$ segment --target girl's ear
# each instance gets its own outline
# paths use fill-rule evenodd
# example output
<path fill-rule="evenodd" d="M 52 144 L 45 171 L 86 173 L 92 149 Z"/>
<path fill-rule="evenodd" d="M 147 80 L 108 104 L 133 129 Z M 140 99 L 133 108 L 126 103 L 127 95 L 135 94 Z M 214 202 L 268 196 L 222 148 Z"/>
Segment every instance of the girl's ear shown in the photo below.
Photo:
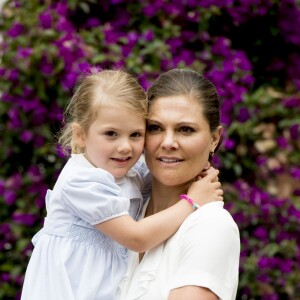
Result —
<path fill-rule="evenodd" d="M 223 130 L 222 126 L 218 126 L 218 127 L 212 134 L 212 139 L 211 152 L 215 152 L 216 148 L 220 145 L 219 144 L 222 134 Z"/>
<path fill-rule="evenodd" d="M 85 133 L 83 129 L 78 123 L 74 122 L 72 125 L 72 135 L 73 143 L 80 147 L 81 148 L 85 148 Z"/>

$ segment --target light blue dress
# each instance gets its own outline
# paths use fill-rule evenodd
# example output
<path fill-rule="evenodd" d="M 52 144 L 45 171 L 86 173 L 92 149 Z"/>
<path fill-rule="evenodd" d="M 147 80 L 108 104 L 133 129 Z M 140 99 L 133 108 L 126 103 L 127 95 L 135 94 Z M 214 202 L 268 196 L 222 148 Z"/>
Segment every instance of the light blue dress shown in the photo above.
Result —
<path fill-rule="evenodd" d="M 28 300 L 113 300 L 119 283 L 127 268 L 127 250 L 122 246 L 97 230 L 94 225 L 116 217 L 129 214 L 136 219 L 143 205 L 143 198 L 146 199 L 150 187 L 149 178 L 149 173 L 144 163 L 140 162 L 122 178 L 116 181 L 112 175 L 104 170 L 96 168 L 89 163 L 82 154 L 74 154 L 68 161 L 61 173 L 53 189 L 48 191 L 46 197 L 47 216 L 44 223 L 44 227 L 33 238 L 34 249 L 27 268 L 21 299 Z M 141 191 L 145 192 L 144 197 Z"/>

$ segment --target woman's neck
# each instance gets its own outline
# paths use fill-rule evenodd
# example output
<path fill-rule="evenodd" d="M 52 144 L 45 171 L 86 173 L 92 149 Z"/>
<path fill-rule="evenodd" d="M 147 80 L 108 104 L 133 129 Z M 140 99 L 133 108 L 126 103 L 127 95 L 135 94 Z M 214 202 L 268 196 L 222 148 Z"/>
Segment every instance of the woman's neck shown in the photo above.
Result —
<path fill-rule="evenodd" d="M 165 209 L 175 204 L 179 201 L 179 196 L 187 191 L 189 184 L 186 184 L 178 186 L 167 186 L 162 184 L 158 182 L 153 178 L 152 183 L 152 192 L 148 206 L 147 216 L 156 213 Z"/>

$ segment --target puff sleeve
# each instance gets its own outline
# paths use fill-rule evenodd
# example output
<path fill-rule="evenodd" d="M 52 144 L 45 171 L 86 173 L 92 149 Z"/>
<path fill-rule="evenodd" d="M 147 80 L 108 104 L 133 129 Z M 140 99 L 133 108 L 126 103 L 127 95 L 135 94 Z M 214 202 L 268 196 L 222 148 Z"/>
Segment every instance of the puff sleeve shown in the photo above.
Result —
<path fill-rule="evenodd" d="M 121 190 L 110 173 L 98 168 L 85 168 L 87 169 L 82 169 L 69 177 L 63 188 L 62 195 L 64 203 L 68 210 L 75 216 L 93 225 L 95 225 L 113 218 L 128 214 L 129 204 L 129 199 L 122 197 Z"/>

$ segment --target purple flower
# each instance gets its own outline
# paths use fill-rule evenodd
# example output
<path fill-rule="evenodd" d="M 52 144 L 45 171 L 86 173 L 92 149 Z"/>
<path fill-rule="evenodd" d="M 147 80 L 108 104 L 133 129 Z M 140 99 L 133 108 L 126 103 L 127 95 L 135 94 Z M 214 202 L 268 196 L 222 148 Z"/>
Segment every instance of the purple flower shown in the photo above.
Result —
<path fill-rule="evenodd" d="M 50 13 L 48 12 L 50 11 L 46 11 L 42 13 L 39 16 L 39 20 L 41 25 L 43 29 L 47 29 L 51 28 L 52 22 L 52 17 Z"/>
<path fill-rule="evenodd" d="M 238 121 L 242 123 L 245 122 L 250 118 L 250 114 L 248 108 L 244 107 L 242 108 L 240 108 L 238 116 Z"/>
<path fill-rule="evenodd" d="M 191 65 L 194 61 L 195 59 L 194 52 L 186 49 L 181 49 L 177 54 L 173 61 L 173 66 L 176 67 L 181 63 L 179 62 L 183 62 L 187 65 Z"/>
<path fill-rule="evenodd" d="M 59 158 L 65 158 L 67 156 L 69 156 L 65 154 L 65 149 L 63 149 L 61 145 L 56 145 L 56 153 Z"/>
<path fill-rule="evenodd" d="M 297 179 L 300 179 L 300 167 L 292 167 L 291 166 L 290 171 L 291 176 Z"/>
<path fill-rule="evenodd" d="M 17 223 L 29 226 L 33 226 L 37 219 L 37 216 L 32 214 L 27 213 L 23 213 L 15 212 L 12 217 L 13 221 L 15 221 Z"/>
<path fill-rule="evenodd" d="M 177 50 L 175 49 L 182 47 L 183 41 L 179 38 L 172 38 L 166 41 L 166 42 L 170 47 L 172 52 L 173 49 Z"/>
<path fill-rule="evenodd" d="M 147 77 L 148 76 L 144 74 L 140 76 L 139 77 L 139 81 L 142 86 L 144 89 L 144 90 L 148 90 L 147 89 L 151 84 Z"/>
<path fill-rule="evenodd" d="M 22 34 L 24 30 L 24 26 L 22 24 L 18 23 L 14 23 L 10 29 L 8 31 L 8 35 L 13 38 L 15 38 Z"/>
<path fill-rule="evenodd" d="M 259 259 L 258 263 L 258 267 L 262 269 L 270 268 L 269 267 L 269 263 L 270 265 L 269 259 L 266 257 L 263 256 Z"/>
<path fill-rule="evenodd" d="M 148 30 L 144 33 L 144 37 L 146 41 L 152 41 L 154 38 L 154 34 L 152 30 Z"/>
<path fill-rule="evenodd" d="M 16 69 L 14 69 L 10 71 L 9 74 L 8 79 L 12 81 L 14 81 L 18 79 L 19 77 L 19 71 Z"/>
<path fill-rule="evenodd" d="M 10 277 L 10 273 L 4 272 L 6 273 L 2 273 L 1 271 L 0 279 L 1 277 L 1 282 L 9 282 L 11 278 Z"/>
<path fill-rule="evenodd" d="M 234 56 L 234 62 L 241 70 L 250 71 L 251 71 L 252 68 L 250 63 L 245 53 L 246 52 L 241 51 L 237 51 Z"/>
<path fill-rule="evenodd" d="M 158 9 L 153 3 L 150 3 L 150 4 L 144 7 L 142 11 L 144 15 L 145 14 L 147 17 L 151 17 L 154 16 Z"/>
<path fill-rule="evenodd" d="M 285 260 L 280 261 L 279 265 L 281 272 L 286 273 L 291 273 L 293 270 L 293 262 L 290 260 L 285 259 Z"/>
<path fill-rule="evenodd" d="M 26 130 L 22 132 L 20 138 L 24 143 L 26 143 L 32 140 L 33 134 L 31 131 Z"/>
<path fill-rule="evenodd" d="M 261 282 L 267 283 L 270 282 L 270 279 L 268 275 L 264 274 L 261 274 L 256 278 Z"/>
<path fill-rule="evenodd" d="M 297 124 L 295 124 L 291 126 L 290 129 L 290 133 L 291 137 L 293 140 L 297 140 L 299 138 L 300 132 L 300 126 Z"/>
<path fill-rule="evenodd" d="M 300 220 L 300 210 L 298 209 L 293 205 L 292 205 L 288 208 L 288 212 L 289 216 L 293 216 L 294 217 L 298 220 Z"/>
<path fill-rule="evenodd" d="M 123 35 L 116 31 L 115 31 L 113 27 L 109 24 L 104 28 L 104 30 L 105 40 L 107 44 L 112 44 L 116 43 L 121 36 Z"/>
<path fill-rule="evenodd" d="M 258 166 L 262 166 L 266 164 L 267 160 L 267 157 L 263 156 L 259 156 L 257 157 L 256 158 L 256 163 Z"/>
<path fill-rule="evenodd" d="M 8 113 L 10 120 L 9 124 L 10 128 L 21 128 L 22 126 L 22 121 L 21 121 L 19 113 L 20 113 L 18 108 L 14 107 L 16 108 L 11 108 Z"/>
<path fill-rule="evenodd" d="M 57 20 L 56 28 L 58 31 L 67 32 L 65 33 L 69 34 L 73 33 L 74 29 L 71 23 L 64 17 L 60 17 L 58 21 Z"/>
<path fill-rule="evenodd" d="M 285 100 L 284 99 L 283 105 L 288 108 L 299 108 L 300 106 L 300 98 L 290 98 Z"/>
<path fill-rule="evenodd" d="M 93 18 L 89 18 L 86 24 L 86 26 L 87 28 L 91 28 L 99 26 L 101 23 L 99 19 L 97 18 L 91 17 Z"/>
<path fill-rule="evenodd" d="M 264 240 L 268 238 L 268 231 L 264 228 L 262 227 L 258 227 L 258 229 L 257 227 L 253 234 L 255 237 L 261 240 Z"/>
<path fill-rule="evenodd" d="M 37 135 L 35 135 L 34 138 L 34 146 L 36 147 L 40 147 L 44 145 L 45 143 L 45 138 L 41 136 Z"/>
<path fill-rule="evenodd" d="M 17 56 L 19 59 L 23 59 L 28 57 L 32 54 L 33 50 L 34 49 L 28 48 L 19 48 L 17 52 Z"/>
<path fill-rule="evenodd" d="M 232 150 L 235 146 L 235 141 L 232 139 L 227 138 L 227 140 L 226 138 L 223 142 L 223 145 L 226 150 Z"/>
<path fill-rule="evenodd" d="M 300 189 L 295 189 L 293 193 L 293 195 L 298 196 L 300 196 Z"/>
<path fill-rule="evenodd" d="M 0 67 L 0 76 L 3 77 L 4 76 L 6 72 L 5 68 Z"/>
<path fill-rule="evenodd" d="M 38 167 L 36 166 L 30 166 L 27 172 L 28 176 L 33 180 L 31 181 L 39 181 L 41 178 L 41 173 Z"/>
<path fill-rule="evenodd" d="M 87 62 L 82 62 L 78 64 L 78 67 L 81 73 L 89 73 L 91 70 L 92 66 Z"/>
<path fill-rule="evenodd" d="M 219 169 L 222 167 L 222 163 L 220 159 L 217 155 L 214 155 L 212 159 L 212 165 Z"/>
<path fill-rule="evenodd" d="M 17 196 L 15 192 L 16 191 L 10 190 L 5 190 L 4 193 L 3 198 L 4 196 L 4 200 L 7 205 L 13 205 L 15 203 Z"/>
<path fill-rule="evenodd" d="M 287 148 L 289 144 L 287 139 L 283 137 L 278 137 L 276 141 L 279 148 L 283 149 Z"/>
<path fill-rule="evenodd" d="M 218 37 L 213 45 L 211 49 L 212 53 L 219 56 L 228 57 L 230 56 L 230 40 L 224 37 Z"/>
<path fill-rule="evenodd" d="M 67 90 L 72 89 L 74 88 L 78 75 L 78 74 L 74 72 L 71 72 L 65 76 L 62 81 L 62 84 L 63 88 Z"/>
<path fill-rule="evenodd" d="M 68 8 L 67 3 L 65 3 L 61 1 L 57 3 L 56 7 L 56 11 L 58 15 L 66 16 L 68 12 Z"/>
<path fill-rule="evenodd" d="M 49 75 L 53 72 L 54 66 L 50 63 L 49 62 L 47 58 L 48 57 L 44 57 L 41 59 L 40 66 L 40 71 L 45 75 Z"/>

